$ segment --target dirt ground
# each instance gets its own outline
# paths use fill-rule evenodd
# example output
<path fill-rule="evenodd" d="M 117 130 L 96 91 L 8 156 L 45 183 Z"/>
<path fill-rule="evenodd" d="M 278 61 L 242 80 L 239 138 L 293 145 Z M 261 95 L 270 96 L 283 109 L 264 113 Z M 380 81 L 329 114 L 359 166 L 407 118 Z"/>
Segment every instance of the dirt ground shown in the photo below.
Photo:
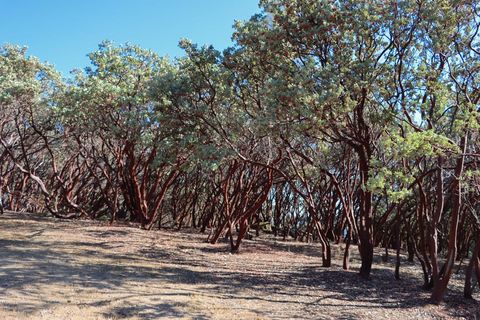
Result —
<path fill-rule="evenodd" d="M 480 305 L 473 301 L 464 301 L 462 297 L 462 274 L 455 274 L 444 305 L 436 306 L 427 304 L 429 293 L 421 290 L 421 275 L 417 266 L 403 262 L 401 270 L 402 280 L 396 281 L 393 276 L 393 260 L 384 264 L 377 255 L 371 281 L 361 280 L 357 274 L 358 259 L 355 254 L 351 272 L 342 270 L 340 260 L 335 259 L 331 269 L 321 268 L 320 249 L 317 245 L 261 239 L 246 241 L 240 254 L 230 255 L 226 243 L 211 245 L 205 242 L 206 236 L 194 233 L 167 231 L 147 231 L 125 226 L 111 226 L 89 221 L 62 221 L 19 214 L 4 214 L 0 219 L 0 319 L 255 319 L 446 319 L 453 318 L 480 319 Z M 341 247 L 335 247 L 334 258 L 341 258 Z M 476 299 L 480 299 L 477 287 Z"/>

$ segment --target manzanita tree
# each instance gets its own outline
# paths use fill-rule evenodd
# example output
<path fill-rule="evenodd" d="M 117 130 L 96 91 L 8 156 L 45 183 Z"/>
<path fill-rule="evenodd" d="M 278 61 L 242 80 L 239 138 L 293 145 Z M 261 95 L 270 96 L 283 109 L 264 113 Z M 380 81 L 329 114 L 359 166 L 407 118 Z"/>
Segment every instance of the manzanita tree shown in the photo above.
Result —
<path fill-rule="evenodd" d="M 232 252 L 239 252 L 245 239 L 269 230 L 276 236 L 303 241 L 317 241 L 321 244 L 323 267 L 332 265 L 332 244 L 344 242 L 343 267 L 348 270 L 351 245 L 357 244 L 361 259 L 360 276 L 371 277 L 375 246 L 384 246 L 386 262 L 391 248 L 396 251 L 395 279 L 401 279 L 401 252 L 405 249 L 411 262 L 416 256 L 423 274 L 423 288 L 432 291 L 432 302 L 442 302 L 457 260 L 467 259 L 464 295 L 472 298 L 474 275 L 480 280 L 479 187 L 479 100 L 480 14 L 477 1 L 451 1 L 407 0 L 395 1 L 261 0 L 262 12 L 249 20 L 236 23 L 232 47 L 221 52 L 210 46 L 199 46 L 185 39 L 180 42 L 186 56 L 173 61 L 134 45 L 117 46 L 105 41 L 89 56 L 92 64 L 66 81 L 52 67 L 26 55 L 25 49 L 5 45 L 0 51 L 0 210 L 49 212 L 56 217 L 129 220 L 146 229 L 165 227 L 192 227 L 209 233 L 208 241 L 214 243 L 225 237 Z"/>

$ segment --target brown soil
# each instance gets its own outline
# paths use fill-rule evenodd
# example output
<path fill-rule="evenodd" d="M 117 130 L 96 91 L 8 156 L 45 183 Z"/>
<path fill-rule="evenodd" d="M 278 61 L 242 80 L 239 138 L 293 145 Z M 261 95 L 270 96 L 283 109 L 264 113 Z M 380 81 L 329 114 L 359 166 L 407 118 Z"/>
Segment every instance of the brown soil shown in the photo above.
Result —
<path fill-rule="evenodd" d="M 0 319 L 166 319 L 170 318 L 203 319 L 444 319 L 454 318 L 480 319 L 480 305 L 473 301 L 465 301 L 462 297 L 462 274 L 455 274 L 444 304 L 440 306 L 428 305 L 429 292 L 422 291 L 420 266 L 402 262 L 401 274 L 402 280 L 396 281 L 393 276 L 393 261 L 385 263 L 377 255 L 371 281 L 361 280 L 357 274 L 358 259 L 354 248 L 353 271 L 341 270 L 341 247 L 335 246 L 333 266 L 328 269 L 322 268 L 319 245 L 277 241 L 267 238 L 245 241 L 241 254 L 230 255 L 226 243 L 211 245 L 205 242 L 206 236 L 191 232 L 147 231 L 125 226 L 108 226 L 98 222 L 80 221 L 62 221 L 19 214 L 4 214 L 0 219 Z M 476 298 L 480 299 L 477 288 Z"/>

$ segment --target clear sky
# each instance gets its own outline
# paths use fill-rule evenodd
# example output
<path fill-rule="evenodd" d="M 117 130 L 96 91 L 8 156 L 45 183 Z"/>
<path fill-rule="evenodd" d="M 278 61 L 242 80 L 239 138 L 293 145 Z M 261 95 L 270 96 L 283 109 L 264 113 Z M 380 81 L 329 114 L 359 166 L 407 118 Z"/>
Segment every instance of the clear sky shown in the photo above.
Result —
<path fill-rule="evenodd" d="M 129 42 L 153 50 L 161 55 L 181 56 L 182 52 L 178 47 L 179 38 L 187 38 L 199 44 L 212 44 L 218 49 L 223 49 L 231 44 L 232 26 L 235 20 L 243 20 L 260 11 L 257 0 L 0 0 L 0 44 L 9 43 L 28 46 L 30 54 L 55 65 L 57 69 L 66 75 L 74 68 L 82 68 L 88 65 L 86 54 L 95 50 L 102 40 L 111 40 L 118 44 Z"/>

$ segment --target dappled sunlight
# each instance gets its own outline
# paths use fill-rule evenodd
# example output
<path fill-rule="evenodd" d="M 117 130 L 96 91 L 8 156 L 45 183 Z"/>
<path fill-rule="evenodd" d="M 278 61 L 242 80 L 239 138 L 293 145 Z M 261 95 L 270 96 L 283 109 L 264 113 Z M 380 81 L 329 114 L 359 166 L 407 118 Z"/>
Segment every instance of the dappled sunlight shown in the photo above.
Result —
<path fill-rule="evenodd" d="M 422 292 L 419 285 L 421 277 L 416 266 L 407 263 L 401 268 L 402 281 L 393 280 L 393 264 L 381 263 L 372 271 L 372 281 L 360 280 L 356 269 L 349 271 L 342 270 L 339 258 L 342 252 L 341 247 L 334 251 L 334 263 L 331 269 L 321 268 L 319 244 L 280 242 L 267 235 L 256 240 L 247 240 L 244 251 L 236 255 L 229 254 L 226 243 L 211 245 L 205 242 L 200 234 L 165 231 L 144 231 L 129 227 L 111 226 L 85 221 L 69 222 L 70 233 L 63 230 L 61 221 L 35 219 L 28 215 L 9 214 L 1 217 L 0 230 L 1 234 L 2 262 L 0 269 L 0 297 L 3 310 L 0 315 L 7 317 L 22 314 L 31 319 L 68 316 L 77 319 L 107 319 L 111 318 L 156 319 L 164 317 L 205 319 L 237 317 L 246 318 L 318 318 L 318 313 L 335 319 L 355 315 L 364 319 L 373 319 L 390 315 L 413 318 L 425 315 L 432 316 L 465 315 L 477 305 L 456 299 L 462 286 L 454 286 L 445 307 L 426 306 L 429 292 Z M 358 265 L 358 257 L 354 254 L 354 266 Z"/>

